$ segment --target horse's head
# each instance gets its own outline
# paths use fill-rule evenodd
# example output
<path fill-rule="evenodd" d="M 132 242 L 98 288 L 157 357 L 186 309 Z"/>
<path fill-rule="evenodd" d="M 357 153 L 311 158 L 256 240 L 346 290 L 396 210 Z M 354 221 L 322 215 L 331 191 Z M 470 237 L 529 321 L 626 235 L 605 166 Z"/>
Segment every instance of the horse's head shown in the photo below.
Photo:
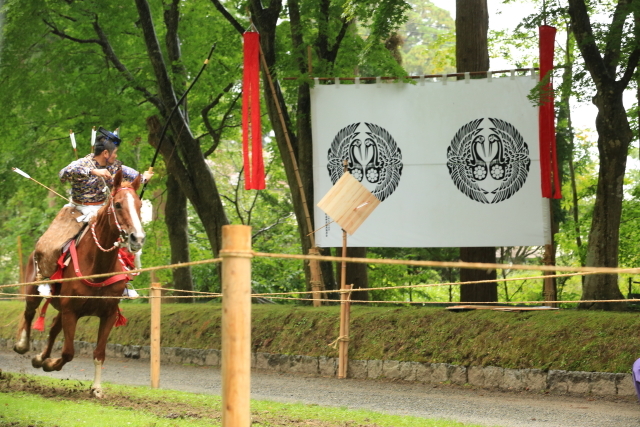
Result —
<path fill-rule="evenodd" d="M 141 179 L 140 174 L 132 183 L 122 182 L 122 172 L 118 171 L 115 176 L 112 193 L 110 200 L 110 208 L 115 214 L 116 224 L 120 231 L 121 237 L 123 241 L 120 245 L 124 244 L 131 253 L 136 252 L 140 250 L 145 240 L 145 234 L 142 225 L 140 212 L 142 203 L 136 192 L 139 188 Z"/>

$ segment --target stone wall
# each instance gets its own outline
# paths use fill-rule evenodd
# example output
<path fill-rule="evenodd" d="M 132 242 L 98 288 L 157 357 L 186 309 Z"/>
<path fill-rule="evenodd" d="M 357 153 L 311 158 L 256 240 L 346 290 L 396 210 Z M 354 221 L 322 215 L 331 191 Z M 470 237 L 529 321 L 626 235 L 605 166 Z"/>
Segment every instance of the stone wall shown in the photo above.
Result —
<path fill-rule="evenodd" d="M 582 372 L 555 370 L 546 371 L 535 369 L 507 369 L 496 367 L 462 366 L 440 363 L 403 362 L 390 360 L 349 360 L 348 378 L 369 379 L 381 378 L 437 384 L 442 383 L 509 390 L 549 391 L 555 393 L 573 393 L 606 396 L 614 395 L 629 396 L 636 395 L 631 373 L 618 374 L 595 372 Z M 252 368 L 285 373 L 330 377 L 337 376 L 338 358 L 299 356 L 292 356 L 264 353 L 252 353 Z M 221 366 L 221 351 L 211 349 L 192 349 L 168 347 L 161 347 L 161 363 Z M 138 359 L 150 359 L 150 348 L 146 346 L 107 344 L 107 357 L 120 357 Z M 92 356 L 94 343 L 75 341 L 76 355 Z M 0 339 L 0 348 L 12 349 L 14 340 Z M 43 342 L 32 341 L 32 351 L 41 351 Z M 61 341 L 55 344 L 55 351 L 61 351 Z"/>

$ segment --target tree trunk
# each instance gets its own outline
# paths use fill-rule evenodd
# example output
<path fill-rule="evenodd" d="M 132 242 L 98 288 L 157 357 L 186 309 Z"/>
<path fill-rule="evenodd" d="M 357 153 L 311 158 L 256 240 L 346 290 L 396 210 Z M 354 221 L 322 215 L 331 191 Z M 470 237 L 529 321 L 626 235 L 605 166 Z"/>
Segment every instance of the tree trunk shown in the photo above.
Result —
<path fill-rule="evenodd" d="M 166 137 L 162 144 L 160 153 L 164 157 L 168 172 L 176 178 L 182 190 L 194 207 L 203 225 L 212 249 L 212 253 L 216 258 L 221 248 L 221 228 L 228 223 L 217 187 L 212 173 L 205 161 L 199 142 L 193 136 L 186 118 L 181 111 L 173 116 L 170 128 L 172 137 Z M 153 68 L 160 99 L 163 107 L 160 113 L 166 120 L 170 112 L 177 103 L 177 100 L 154 28 L 149 6 L 146 0 L 135 0 L 140 19 L 139 23 L 142 29 L 148 56 Z M 159 134 L 161 127 L 160 120 L 154 116 L 146 120 L 149 129 Z M 157 139 L 150 139 L 150 143 L 156 147 L 154 143 Z"/>
<path fill-rule="evenodd" d="M 187 208 L 187 199 L 181 189 L 177 180 L 172 174 L 168 174 L 166 186 L 167 188 L 167 202 L 165 206 L 165 222 L 167 226 L 171 252 L 171 264 L 190 262 Z M 193 291 L 193 283 L 191 267 L 184 267 L 173 270 L 173 284 L 175 289 L 180 290 Z M 177 298 L 176 302 L 184 303 L 191 302 L 195 302 L 194 298 Z M 193 295 L 194 294 L 176 292 L 176 295 L 181 296 Z"/>
<path fill-rule="evenodd" d="M 496 302 L 498 299 L 497 286 L 497 282 L 491 282 L 465 285 L 461 286 L 460 293 L 460 302 Z M 473 247 L 469 248 L 460 248 L 460 260 L 468 262 L 495 263 L 496 259 L 495 253 L 496 247 Z M 497 275 L 496 270 L 487 271 L 486 269 L 481 270 L 471 269 L 461 269 L 460 276 L 461 282 L 488 280 L 497 280 Z"/>
<path fill-rule="evenodd" d="M 596 126 L 598 133 L 598 145 L 600 164 L 597 189 L 586 259 L 587 266 L 599 266 L 614 267 L 618 266 L 619 232 L 623 195 L 623 182 L 626 166 L 627 153 L 632 136 L 625 109 L 622 102 L 622 91 L 615 91 L 610 88 L 603 88 L 593 99 L 599 111 L 596 120 Z M 582 300 L 623 299 L 619 287 L 617 274 L 609 275 L 586 275 L 583 285 Z M 620 302 L 616 303 L 601 302 L 603 303 L 583 303 L 578 307 L 610 310 L 624 308 L 625 304 Z"/>
<path fill-rule="evenodd" d="M 488 12 L 486 0 L 456 0 L 456 63 L 458 72 L 489 71 L 488 38 Z M 460 302 L 492 302 L 497 301 L 497 282 L 489 283 L 462 285 L 460 291 Z M 467 262 L 496 263 L 495 247 L 477 247 L 475 248 L 460 248 L 460 260 Z M 496 271 L 461 269 L 460 274 L 461 282 L 484 280 L 493 280 L 497 279 Z"/>
<path fill-rule="evenodd" d="M 638 39 L 640 35 L 640 13 L 629 5 L 628 1 L 619 1 L 611 18 L 605 45 L 599 47 L 596 43 L 585 0 L 569 0 L 569 12 L 572 27 L 586 67 L 596 87 L 596 94 L 592 101 L 598 109 L 596 124 L 600 165 L 598 183 L 586 258 L 586 265 L 591 266 L 617 267 L 618 263 L 619 230 L 623 197 L 623 183 L 629 146 L 633 137 L 622 99 L 623 93 L 636 71 L 636 67 L 640 58 L 640 48 L 634 43 L 631 51 L 626 58 L 621 57 L 624 50 L 622 46 L 623 32 L 629 15 L 633 14 L 634 21 L 633 34 L 627 37 Z M 584 278 L 582 300 L 606 300 L 623 298 L 619 288 L 617 274 L 608 275 L 589 275 Z M 580 304 L 579 308 L 604 309 L 608 310 L 624 308 L 625 304 L 621 302 L 588 302 Z"/>

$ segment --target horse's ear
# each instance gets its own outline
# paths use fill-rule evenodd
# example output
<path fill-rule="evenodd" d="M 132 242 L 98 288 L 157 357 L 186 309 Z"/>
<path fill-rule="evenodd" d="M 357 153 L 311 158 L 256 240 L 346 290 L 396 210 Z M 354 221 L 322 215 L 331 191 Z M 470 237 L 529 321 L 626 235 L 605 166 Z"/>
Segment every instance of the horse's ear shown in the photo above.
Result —
<path fill-rule="evenodd" d="M 121 187 L 122 179 L 122 171 L 120 170 L 118 170 L 114 177 L 113 184 L 113 189 L 114 191 Z"/>
<path fill-rule="evenodd" d="M 139 188 L 141 183 L 141 179 L 142 175 L 140 174 L 138 174 L 131 184 L 134 190 L 137 192 Z"/>

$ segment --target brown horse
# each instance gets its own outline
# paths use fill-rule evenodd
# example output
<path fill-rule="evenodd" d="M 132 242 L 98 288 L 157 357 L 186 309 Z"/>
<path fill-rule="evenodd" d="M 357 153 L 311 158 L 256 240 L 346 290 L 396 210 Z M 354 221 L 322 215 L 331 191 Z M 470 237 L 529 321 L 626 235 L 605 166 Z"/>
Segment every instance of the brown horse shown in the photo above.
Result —
<path fill-rule="evenodd" d="M 101 380 L 101 370 L 104 362 L 107 340 L 111 330 L 120 314 L 118 305 L 129 278 L 123 273 L 112 278 L 98 278 L 96 282 L 81 279 L 72 281 L 67 281 L 60 284 L 60 298 L 52 298 L 51 303 L 59 312 L 55 318 L 51 327 L 47 343 L 42 352 L 32 359 L 32 365 L 45 371 L 58 371 L 74 358 L 74 336 L 78 319 L 85 316 L 96 316 L 100 318 L 97 343 L 93 354 L 95 369 L 94 381 L 91 387 L 91 393 L 96 397 L 102 397 Z M 100 209 L 89 225 L 91 230 L 85 233 L 78 243 L 76 250 L 72 244 L 72 252 L 77 252 L 77 257 L 64 268 L 62 278 L 69 278 L 115 272 L 120 272 L 124 270 L 118 258 L 117 246 L 125 247 L 132 253 L 139 251 L 144 243 L 145 235 L 141 224 L 140 213 L 141 202 L 136 193 L 140 184 L 140 175 L 132 183 L 122 182 L 122 175 L 120 171 L 115 175 L 113 188 L 108 200 L 104 207 Z M 32 285 L 28 287 L 24 317 L 18 332 L 18 340 L 13 349 L 22 355 L 29 350 L 31 326 L 36 310 L 42 299 L 38 294 L 37 287 Z M 64 333 L 64 342 L 61 357 L 56 359 L 50 358 L 55 339 L 62 329 Z M 34 281 L 36 272 L 32 254 L 27 265 L 26 281 Z M 84 297 L 96 296 L 113 298 L 68 298 L 77 296 Z"/>

